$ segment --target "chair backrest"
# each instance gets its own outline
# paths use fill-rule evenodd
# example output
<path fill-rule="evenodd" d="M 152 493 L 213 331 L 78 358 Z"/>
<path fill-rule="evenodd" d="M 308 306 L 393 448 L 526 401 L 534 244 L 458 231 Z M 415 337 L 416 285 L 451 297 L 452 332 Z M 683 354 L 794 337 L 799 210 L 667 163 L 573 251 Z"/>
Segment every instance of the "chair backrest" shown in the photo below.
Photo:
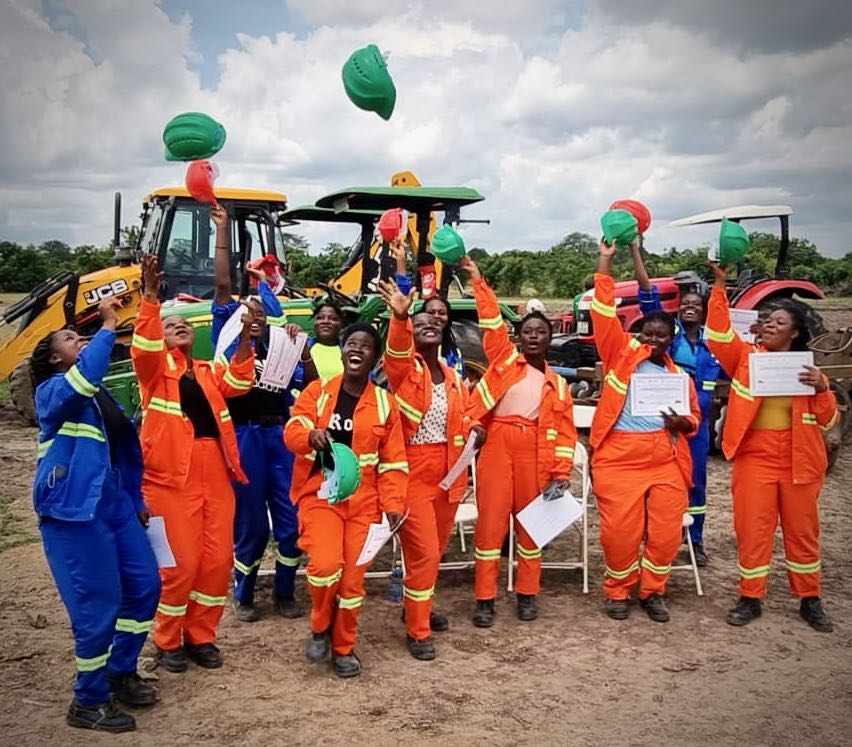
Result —
<path fill-rule="evenodd" d="M 574 469 L 582 470 L 588 463 L 588 453 L 584 445 L 578 440 L 575 445 L 573 465 Z"/>
<path fill-rule="evenodd" d="M 574 423 L 576 428 L 590 428 L 593 420 L 596 409 L 594 406 L 584 405 L 574 405 L 573 410 Z"/>

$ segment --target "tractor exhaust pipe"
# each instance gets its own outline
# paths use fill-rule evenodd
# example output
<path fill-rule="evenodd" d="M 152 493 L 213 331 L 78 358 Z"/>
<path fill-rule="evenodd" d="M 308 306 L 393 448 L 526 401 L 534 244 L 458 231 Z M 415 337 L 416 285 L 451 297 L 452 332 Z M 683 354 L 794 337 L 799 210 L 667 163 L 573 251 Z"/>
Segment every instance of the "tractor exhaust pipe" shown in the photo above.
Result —
<path fill-rule="evenodd" d="M 113 243 L 113 247 L 116 248 L 120 245 L 121 231 L 121 192 L 116 192 L 114 196 L 114 220 Z"/>

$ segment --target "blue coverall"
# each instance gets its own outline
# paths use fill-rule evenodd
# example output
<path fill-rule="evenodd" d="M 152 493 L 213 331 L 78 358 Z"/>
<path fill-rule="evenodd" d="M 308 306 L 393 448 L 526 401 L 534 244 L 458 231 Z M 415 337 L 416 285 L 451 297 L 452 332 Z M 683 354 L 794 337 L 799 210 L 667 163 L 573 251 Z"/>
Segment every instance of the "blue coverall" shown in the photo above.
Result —
<path fill-rule="evenodd" d="M 703 328 L 699 329 L 697 342 L 694 346 L 677 322 L 676 331 L 668 352 L 676 364 L 682 367 L 694 380 L 701 412 L 701 420 L 698 431 L 689 441 L 693 464 L 693 485 L 689 493 L 689 512 L 694 521 L 689 530 L 693 543 L 702 542 L 706 510 L 707 463 L 711 436 L 710 427 L 712 405 L 717 380 L 726 378 L 719 362 L 710 351 L 703 334 Z M 643 314 L 662 309 L 658 289 L 654 285 L 650 291 L 639 290 L 640 308 Z"/>
<path fill-rule="evenodd" d="M 258 569 L 269 541 L 271 517 L 276 559 L 274 589 L 276 598 L 291 598 L 294 594 L 296 573 L 301 561 L 301 551 L 298 547 L 298 524 L 297 511 L 289 496 L 294 456 L 284 446 L 282 430 L 289 413 L 285 411 L 263 414 L 263 419 L 255 422 L 235 422 L 241 465 L 248 479 L 248 484 L 233 483 L 236 500 L 234 531 L 235 598 L 239 604 L 252 604 Z M 258 283 L 261 302 L 269 321 L 284 322 L 284 312 L 278 299 L 266 283 L 262 281 Z M 223 305 L 213 302 L 212 342 L 215 347 L 224 324 L 238 308 L 238 301 L 232 300 Z M 299 363 L 290 384 L 300 389 L 303 381 L 303 365 Z M 230 358 L 238 343 L 236 339 L 225 353 Z M 255 387 L 260 386 L 260 371 L 257 371 Z M 265 363 L 256 359 L 256 367 Z M 288 391 L 285 397 L 292 399 Z"/>
<path fill-rule="evenodd" d="M 95 398 L 109 364 L 116 333 L 102 329 L 80 353 L 76 365 L 63 374 L 56 374 L 39 385 L 34 396 L 39 425 L 38 456 L 33 494 L 47 561 L 69 615 L 74 636 L 77 672 L 75 691 L 77 701 L 87 707 L 101 706 L 110 699 L 108 674 L 117 676 L 136 671 L 137 659 L 153 621 L 160 594 L 160 579 L 156 559 L 137 513 L 145 510 L 141 495 L 142 457 L 136 430 L 128 419 L 123 418 L 119 436 L 108 440 L 102 412 Z"/>

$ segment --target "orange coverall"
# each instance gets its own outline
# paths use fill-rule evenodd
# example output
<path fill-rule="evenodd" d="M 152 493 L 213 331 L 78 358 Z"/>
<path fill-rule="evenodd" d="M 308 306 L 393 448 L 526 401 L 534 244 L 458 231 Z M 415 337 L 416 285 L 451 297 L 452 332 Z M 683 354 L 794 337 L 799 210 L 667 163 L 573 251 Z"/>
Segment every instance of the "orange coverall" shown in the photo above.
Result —
<path fill-rule="evenodd" d="M 760 598 L 764 597 L 771 564 L 775 533 L 780 514 L 789 583 L 793 595 L 799 597 L 820 596 L 821 563 L 820 559 L 818 499 L 827 471 L 827 454 L 821 432 L 833 428 L 838 416 L 835 395 L 830 391 L 793 397 L 791 429 L 787 430 L 751 429 L 752 424 L 764 398 L 752 396 L 750 389 L 749 354 L 765 351 L 760 347 L 745 342 L 732 330 L 727 294 L 715 286 L 711 294 L 706 325 L 709 347 L 731 378 L 731 383 L 722 446 L 726 458 L 733 459 L 732 482 L 734 521 L 738 547 L 739 592 L 742 597 Z"/>
<path fill-rule="evenodd" d="M 365 594 L 364 577 L 369 565 L 355 566 L 371 524 L 380 522 L 382 512 L 403 513 L 408 473 L 403 434 L 398 408 L 386 391 L 369 382 L 353 413 L 352 449 L 359 458 L 361 481 L 359 488 L 349 499 L 332 506 L 317 495 L 323 479 L 323 470 L 314 469 L 316 454 L 308 440 L 311 430 L 326 428 L 333 413 L 343 380 L 342 374 L 327 381 L 315 380 L 298 397 L 284 430 L 284 443 L 296 455 L 290 496 L 298 508 L 301 547 L 308 556 L 307 578 L 312 604 L 310 623 L 314 634 L 330 630 L 333 651 L 339 655 L 349 655 L 355 646 L 358 619 Z"/>
<path fill-rule="evenodd" d="M 392 316 L 384 358 L 384 369 L 400 410 L 409 467 L 409 480 L 405 506 L 408 516 L 400 532 L 405 564 L 404 601 L 405 616 L 408 635 L 418 641 L 431 637 L 430 617 L 440 561 L 451 534 L 458 505 L 464 496 L 467 483 L 467 473 L 460 476 L 447 492 L 438 485 L 461 454 L 471 424 L 463 417 L 470 396 L 457 371 L 440 361 L 447 397 L 446 443 L 414 445 L 409 443 L 418 431 L 432 401 L 432 378 L 424 359 L 414 349 L 411 319 L 404 322 Z"/>
<path fill-rule="evenodd" d="M 166 351 L 159 305 L 142 300 L 131 344 L 131 357 L 139 381 L 144 417 L 140 435 L 144 465 L 142 495 L 151 514 L 164 517 L 167 535 L 177 567 L 161 569 L 162 591 L 156 617 L 155 641 L 160 648 L 173 651 L 184 642 L 198 645 L 213 642 L 226 602 L 233 557 L 234 495 L 230 480 L 246 481 L 241 469 L 235 433 L 224 398 L 248 393 L 255 377 L 253 353 L 244 362 L 225 364 L 193 360 L 193 372 L 209 403 L 219 429 L 220 439 L 195 439 L 192 425 L 181 409 L 179 381 L 187 369 L 187 360 L 178 349 Z"/>
<path fill-rule="evenodd" d="M 638 579 L 640 586 L 640 598 L 664 594 L 672 563 L 681 544 L 683 515 L 688 508 L 688 489 L 691 485 L 692 461 L 686 436 L 679 434 L 675 437 L 667 431 L 633 432 L 613 430 L 625 404 L 631 375 L 639 364 L 651 357 L 652 347 L 640 343 L 623 329 L 616 313 L 613 278 L 597 272 L 591 310 L 595 342 L 606 372 L 603 389 L 591 428 L 590 443 L 593 449 L 593 480 L 601 521 L 600 537 L 605 556 L 606 574 L 603 591 L 608 599 L 625 600 Z M 695 434 L 700 420 L 700 411 L 694 386 L 690 379 L 690 419 Z M 665 367 L 672 373 L 683 371 L 665 354 Z M 640 561 L 640 547 L 646 532 L 645 547 Z"/>
<path fill-rule="evenodd" d="M 565 380 L 546 366 L 537 422 L 517 417 L 495 418 L 491 412 L 509 389 L 524 378 L 528 363 L 512 344 L 493 291 L 483 278 L 472 282 L 485 352 L 490 365 L 472 392 L 466 416 L 471 423 L 481 422 L 488 432 L 488 438 L 477 460 L 477 505 L 479 514 L 474 534 L 476 571 L 475 592 L 478 601 L 496 598 L 502 544 L 508 531 L 508 521 L 533 500 L 553 480 L 569 480 L 572 468 L 577 435 L 573 420 L 573 405 Z M 518 565 L 516 590 L 519 594 L 534 595 L 540 591 L 541 551 L 533 542 L 521 525 L 516 522 Z"/>

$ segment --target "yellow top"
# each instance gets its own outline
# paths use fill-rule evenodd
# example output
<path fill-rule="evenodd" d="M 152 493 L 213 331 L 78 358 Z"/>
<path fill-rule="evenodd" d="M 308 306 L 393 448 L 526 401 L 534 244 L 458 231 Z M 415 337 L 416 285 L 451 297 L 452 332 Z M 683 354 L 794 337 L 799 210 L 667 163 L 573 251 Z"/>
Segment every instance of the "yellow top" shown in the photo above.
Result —
<path fill-rule="evenodd" d="M 224 200 L 239 200 L 286 203 L 287 199 L 284 194 L 277 191 L 223 187 L 214 187 L 216 198 Z M 148 201 L 155 197 L 190 197 L 188 190 L 182 186 L 157 188 L 144 199 Z"/>
<path fill-rule="evenodd" d="M 762 399 L 757 413 L 751 425 L 751 429 L 778 430 L 790 430 L 792 426 L 792 416 L 793 396 L 777 396 L 775 397 L 766 397 Z"/>
<path fill-rule="evenodd" d="M 339 346 L 335 345 L 327 345 L 316 341 L 310 350 L 318 374 L 321 379 L 326 380 L 344 372 L 342 360 L 342 352 Z"/>

